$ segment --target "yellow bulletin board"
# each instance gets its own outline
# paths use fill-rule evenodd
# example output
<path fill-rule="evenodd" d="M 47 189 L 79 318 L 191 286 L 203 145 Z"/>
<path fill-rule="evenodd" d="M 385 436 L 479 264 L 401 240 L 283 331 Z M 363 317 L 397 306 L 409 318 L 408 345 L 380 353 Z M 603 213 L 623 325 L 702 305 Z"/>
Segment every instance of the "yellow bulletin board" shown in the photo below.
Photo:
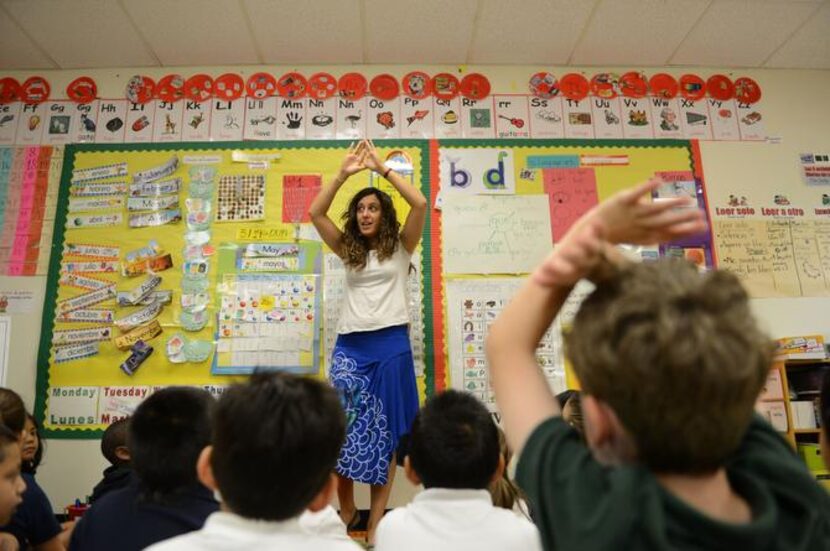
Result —
<path fill-rule="evenodd" d="M 203 362 L 170 363 L 165 354 L 166 339 L 178 332 L 188 339 L 216 343 L 217 331 L 218 258 L 223 248 L 255 243 L 298 244 L 310 257 L 306 272 L 320 284 L 322 247 L 310 223 L 295 224 L 283 220 L 283 177 L 287 175 L 319 175 L 324 186 L 335 176 L 350 142 L 339 141 L 244 143 L 79 145 L 66 147 L 43 317 L 38 363 L 36 414 L 49 438 L 95 438 L 110 421 L 126 414 L 155 388 L 173 385 L 202 386 L 216 393 L 242 376 L 215 375 L 210 372 L 215 351 Z M 186 216 L 190 167 L 200 165 L 216 167 L 217 176 L 262 175 L 265 179 L 265 219 L 255 221 L 218 222 L 214 219 L 210 225 L 210 245 L 216 252 L 209 258 L 210 319 L 204 328 L 194 332 L 183 331 L 180 323 L 182 270 L 186 227 L 185 220 L 152 227 L 128 228 L 128 212 L 123 206 L 106 211 L 68 212 L 74 171 L 125 163 L 129 174 L 97 180 L 90 184 L 130 182 L 136 173 L 162 166 L 176 157 L 179 168 L 162 179 L 181 178 L 181 188 L 178 193 L 182 215 Z M 163 333 L 147 341 L 155 350 L 131 376 L 119 367 L 131 353 L 117 348 L 112 340 L 122 334 L 116 327 L 103 323 L 65 322 L 56 320 L 56 309 L 61 302 L 91 291 L 60 284 L 68 262 L 90 261 L 65 252 L 65 243 L 118 248 L 118 261 L 123 261 L 127 253 L 146 247 L 153 239 L 172 260 L 173 267 L 157 273 L 163 279 L 157 290 L 173 290 L 172 302 L 163 306 L 157 318 Z M 97 355 L 56 363 L 54 337 L 56 331 L 108 327 L 111 338 L 101 339 Z M 420 186 L 429 199 L 429 162 L 428 141 L 385 141 L 379 149 L 382 158 L 394 153 L 411 161 L 413 184 Z M 356 191 L 378 181 L 366 171 L 351 178 L 338 192 L 329 214 L 336 219 Z M 117 291 L 128 291 L 139 285 L 147 276 L 126 277 L 119 273 L 82 273 L 87 276 L 115 284 Z M 113 226 L 78 228 L 75 219 L 94 214 L 109 215 L 120 212 L 124 221 Z M 430 288 L 430 227 L 426 225 L 419 270 L 425 290 Z M 112 311 L 116 319 L 142 308 L 137 306 L 120 308 L 111 297 L 88 308 Z M 418 379 L 421 396 L 431 391 L 432 358 L 426 353 L 424 375 Z M 431 350 L 431 313 L 424 316 L 424 350 Z M 394 193 L 398 216 L 402 221 L 407 213 L 406 204 Z M 319 377 L 323 377 L 321 349 L 314 370 Z M 233 160 L 235 152 L 249 155 L 239 163 Z M 212 216 L 216 215 L 215 192 Z M 317 338 L 314 346 L 321 346 L 321 339 Z"/>
<path fill-rule="evenodd" d="M 451 220 L 452 209 L 432 212 L 433 232 L 440 233 L 442 252 L 433 247 L 433 269 L 441 274 L 432 279 L 442 282 L 434 294 L 435 310 L 441 313 L 434 321 L 435 344 L 445 352 L 436 356 L 434 367 L 436 389 L 451 387 L 474 393 L 497 415 L 488 379 L 484 346 L 487 327 L 521 284 L 521 280 L 544 255 L 582 212 L 618 192 L 660 175 L 669 183 L 656 197 L 685 194 L 696 199 L 700 208 L 707 210 L 706 190 L 697 142 L 676 140 L 590 142 L 578 140 L 536 141 L 480 140 L 444 141 L 433 152 L 433 193 L 446 197 L 451 190 L 468 196 L 456 202 L 456 221 Z M 561 336 L 588 290 L 578 287 L 537 351 L 537 360 L 555 391 L 579 386 L 564 358 Z M 710 233 L 679 242 L 638 251 L 645 260 L 668 255 L 682 255 L 710 268 L 714 263 Z M 504 175 L 515 186 L 511 193 L 486 197 L 481 194 L 499 193 L 498 189 L 487 189 L 487 181 L 498 183 Z M 499 234 L 498 220 L 507 220 L 513 240 Z M 471 210 L 478 210 L 475 220 L 467 219 Z M 466 236 L 461 240 L 453 238 L 453 234 Z M 548 214 L 552 229 L 546 226 Z"/>

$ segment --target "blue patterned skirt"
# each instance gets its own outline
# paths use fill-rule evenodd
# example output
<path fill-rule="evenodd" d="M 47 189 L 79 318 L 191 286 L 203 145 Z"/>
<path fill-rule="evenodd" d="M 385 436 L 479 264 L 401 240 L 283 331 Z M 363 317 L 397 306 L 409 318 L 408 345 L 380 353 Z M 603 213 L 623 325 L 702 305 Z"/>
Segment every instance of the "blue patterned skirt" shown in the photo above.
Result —
<path fill-rule="evenodd" d="M 380 486 L 387 482 L 390 462 L 402 436 L 409 432 L 418 409 L 418 397 L 415 379 L 413 358 L 406 324 L 372 331 L 351 333 L 338 335 L 332 358 L 330 373 L 331 383 L 339 393 L 347 418 L 346 439 L 337 462 L 336 471 L 344 478 Z"/>

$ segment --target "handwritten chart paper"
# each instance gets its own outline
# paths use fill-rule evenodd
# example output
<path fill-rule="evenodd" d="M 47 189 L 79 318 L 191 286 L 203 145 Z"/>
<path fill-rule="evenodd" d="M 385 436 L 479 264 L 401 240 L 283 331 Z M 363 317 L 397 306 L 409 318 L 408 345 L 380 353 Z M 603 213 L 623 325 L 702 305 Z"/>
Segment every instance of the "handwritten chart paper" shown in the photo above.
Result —
<path fill-rule="evenodd" d="M 306 223 L 310 222 L 310 218 L 308 214 L 308 208 L 321 187 L 321 175 L 285 175 L 283 178 L 283 198 L 282 221 L 286 223 Z"/>
<path fill-rule="evenodd" d="M 552 250 L 548 197 L 544 195 L 488 196 L 462 196 L 447 194 L 443 207 L 443 248 L 445 272 L 453 274 L 473 273 L 505 274 L 528 273 Z"/>
<path fill-rule="evenodd" d="M 484 350 L 484 341 L 490 326 L 501 311 L 509 302 L 523 281 L 522 277 L 490 279 L 457 279 L 447 281 L 448 346 L 451 387 L 472 393 L 492 411 L 497 410 L 489 378 L 489 371 Z M 566 390 L 563 349 L 560 325 L 556 319 L 542 339 L 536 354 L 537 360 L 553 392 L 557 393 Z"/>
<path fill-rule="evenodd" d="M 714 240 L 718 255 L 719 266 L 736 274 L 753 297 L 830 296 L 830 220 L 721 220 L 713 220 Z"/>
<path fill-rule="evenodd" d="M 591 168 L 552 168 L 542 170 L 543 176 L 544 189 L 549 198 L 549 203 L 553 242 L 559 241 L 570 227 L 586 212 L 598 203 L 595 171 Z"/>

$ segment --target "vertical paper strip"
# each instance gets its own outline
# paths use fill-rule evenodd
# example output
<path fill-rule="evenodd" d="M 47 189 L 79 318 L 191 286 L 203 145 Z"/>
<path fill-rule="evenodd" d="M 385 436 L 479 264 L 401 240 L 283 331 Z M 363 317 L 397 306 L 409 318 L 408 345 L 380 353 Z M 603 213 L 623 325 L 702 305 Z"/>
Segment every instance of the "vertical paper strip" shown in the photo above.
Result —
<path fill-rule="evenodd" d="M 35 188 L 31 221 L 28 230 L 28 236 L 23 274 L 27 276 L 36 275 L 40 249 L 40 239 L 42 231 L 45 212 L 45 200 L 48 189 L 53 147 L 42 147 L 40 153 Z"/>
<path fill-rule="evenodd" d="M 436 394 L 447 388 L 446 365 L 447 350 L 445 338 L 444 315 L 444 296 L 442 254 L 443 245 L 441 241 L 442 229 L 442 219 L 440 211 L 434 208 L 429 208 L 429 215 L 431 226 L 431 249 L 429 257 L 431 262 L 432 290 L 432 300 L 434 356 L 433 379 L 429 379 L 429 370 L 427 369 L 426 385 L 427 393 L 431 387 Z M 440 153 L 438 140 L 433 139 L 429 141 L 430 201 L 440 192 Z"/>
<path fill-rule="evenodd" d="M 16 227 L 14 234 L 14 242 L 9 261 L 9 275 L 22 275 L 26 256 L 26 249 L 28 242 L 28 230 L 31 220 L 37 174 L 37 166 L 39 151 L 39 147 L 26 147 L 25 152 L 25 165 L 21 193 L 21 200 Z"/>

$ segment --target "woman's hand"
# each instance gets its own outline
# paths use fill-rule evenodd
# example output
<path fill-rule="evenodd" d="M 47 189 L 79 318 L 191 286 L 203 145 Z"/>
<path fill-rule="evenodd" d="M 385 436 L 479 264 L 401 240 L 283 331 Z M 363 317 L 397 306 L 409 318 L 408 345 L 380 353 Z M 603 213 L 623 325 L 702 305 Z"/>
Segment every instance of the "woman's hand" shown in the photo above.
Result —
<path fill-rule="evenodd" d="M 348 151 L 341 164 L 340 173 L 340 179 L 344 180 L 353 175 L 367 168 L 365 161 L 367 154 L 367 147 L 365 141 L 361 141 L 356 143 L 352 143 Z"/>
<path fill-rule="evenodd" d="M 371 140 L 365 140 L 361 143 L 365 144 L 365 150 L 366 154 L 364 160 L 366 167 L 375 172 L 381 174 L 385 171 L 386 167 L 380 157 L 375 146 Z"/>

